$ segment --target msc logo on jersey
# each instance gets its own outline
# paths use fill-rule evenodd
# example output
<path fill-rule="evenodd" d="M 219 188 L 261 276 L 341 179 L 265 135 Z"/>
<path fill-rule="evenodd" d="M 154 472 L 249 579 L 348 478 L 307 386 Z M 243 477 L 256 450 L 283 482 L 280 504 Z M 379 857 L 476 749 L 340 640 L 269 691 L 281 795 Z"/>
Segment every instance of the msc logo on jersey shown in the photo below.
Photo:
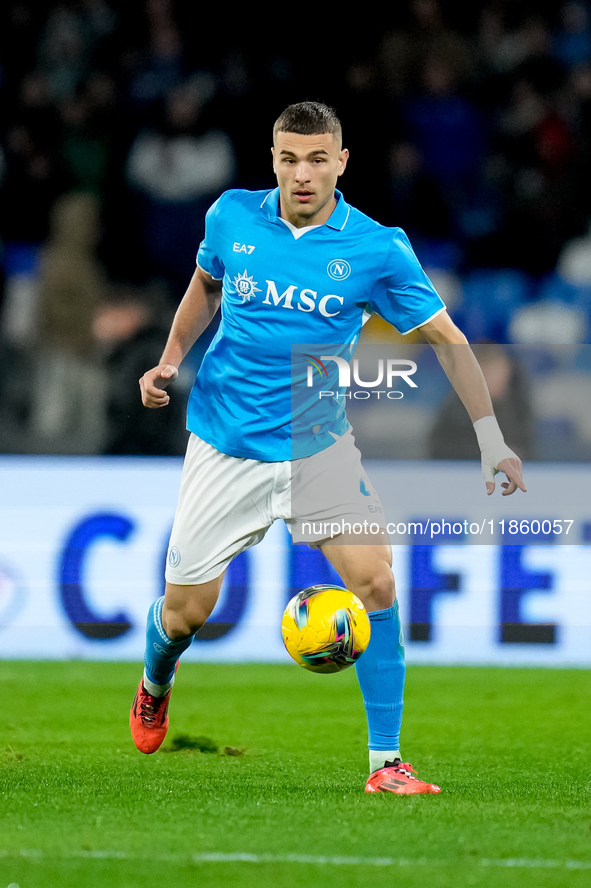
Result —
<path fill-rule="evenodd" d="M 274 280 L 266 280 L 267 290 L 261 305 L 276 307 L 291 310 L 298 310 L 304 312 L 317 312 L 328 319 L 339 315 L 344 302 L 344 297 L 334 294 L 319 295 L 318 291 L 308 288 L 300 288 L 295 284 L 290 284 L 281 291 Z M 237 293 L 242 296 L 242 304 L 247 303 L 258 293 L 263 292 L 246 269 L 243 273 L 236 276 L 233 280 L 233 284 Z"/>
<path fill-rule="evenodd" d="M 312 312 L 317 311 L 326 318 L 331 318 L 339 315 L 344 302 L 344 297 L 333 294 L 319 295 L 317 291 L 307 288 L 300 289 L 294 284 L 289 285 L 280 293 L 275 280 L 266 280 L 267 292 L 261 305 L 267 305 L 305 312 Z"/>
<path fill-rule="evenodd" d="M 249 277 L 246 268 L 244 273 L 237 275 L 233 281 L 234 286 L 237 293 L 242 296 L 243 303 L 250 301 L 251 297 L 254 298 L 257 292 L 262 292 L 256 285 L 258 283 L 253 280 L 253 276 Z"/>
<path fill-rule="evenodd" d="M 340 259 L 334 259 L 329 264 L 327 268 L 327 273 L 333 280 L 340 281 L 346 280 L 350 275 L 352 270 L 350 265 L 346 260 Z"/>

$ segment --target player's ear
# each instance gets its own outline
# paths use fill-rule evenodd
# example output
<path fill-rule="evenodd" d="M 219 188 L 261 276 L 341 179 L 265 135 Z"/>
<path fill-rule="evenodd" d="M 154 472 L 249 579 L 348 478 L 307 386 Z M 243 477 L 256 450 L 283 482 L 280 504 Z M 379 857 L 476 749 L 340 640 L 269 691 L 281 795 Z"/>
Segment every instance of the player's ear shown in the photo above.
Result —
<path fill-rule="evenodd" d="M 340 176 L 344 173 L 349 157 L 349 153 L 348 149 L 342 149 L 339 156 L 338 175 Z"/>
<path fill-rule="evenodd" d="M 271 147 L 271 151 L 273 160 L 272 163 L 273 171 L 276 172 L 275 167 L 275 148 L 273 147 Z"/>

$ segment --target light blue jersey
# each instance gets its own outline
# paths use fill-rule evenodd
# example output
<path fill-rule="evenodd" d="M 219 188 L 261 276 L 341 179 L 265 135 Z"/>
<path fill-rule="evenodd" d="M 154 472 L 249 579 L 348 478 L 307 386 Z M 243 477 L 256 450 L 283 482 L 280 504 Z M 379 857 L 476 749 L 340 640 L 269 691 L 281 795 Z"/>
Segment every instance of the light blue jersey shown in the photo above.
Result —
<path fill-rule="evenodd" d="M 207 214 L 205 238 L 196 257 L 200 267 L 222 283 L 222 317 L 217 333 L 204 358 L 189 400 L 187 428 L 220 451 L 235 456 L 276 462 L 313 454 L 327 447 L 349 429 L 344 407 L 335 399 L 293 404 L 292 398 L 292 345 L 303 346 L 297 351 L 314 356 L 313 344 L 340 344 L 349 360 L 365 317 L 374 311 L 404 335 L 430 320 L 445 307 L 419 263 L 404 232 L 398 228 L 386 228 L 347 204 L 338 190 L 336 207 L 325 224 L 302 231 L 291 228 L 279 217 L 279 188 L 269 192 L 227 191 L 214 203 Z"/>

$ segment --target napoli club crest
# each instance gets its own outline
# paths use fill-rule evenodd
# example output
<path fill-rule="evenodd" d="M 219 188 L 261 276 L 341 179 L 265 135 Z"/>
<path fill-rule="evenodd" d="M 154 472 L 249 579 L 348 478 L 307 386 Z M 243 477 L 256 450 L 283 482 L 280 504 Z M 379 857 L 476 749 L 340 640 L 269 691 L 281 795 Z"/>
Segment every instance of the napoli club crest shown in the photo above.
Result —
<path fill-rule="evenodd" d="M 340 281 L 346 280 L 351 274 L 352 269 L 350 263 L 343 259 L 334 259 L 329 264 L 327 268 L 327 273 L 333 280 Z"/>

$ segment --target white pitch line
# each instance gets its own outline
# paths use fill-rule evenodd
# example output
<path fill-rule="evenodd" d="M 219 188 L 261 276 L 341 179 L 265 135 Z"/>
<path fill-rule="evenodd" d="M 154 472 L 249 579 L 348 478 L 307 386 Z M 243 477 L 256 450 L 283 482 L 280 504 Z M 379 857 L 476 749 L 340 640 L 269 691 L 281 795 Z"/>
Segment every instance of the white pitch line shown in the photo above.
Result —
<path fill-rule="evenodd" d="M 203 853 L 192 855 L 192 860 L 197 863 L 223 863 L 227 862 L 262 863 L 288 863 L 339 866 L 379 866 L 384 867 L 407 866 L 442 865 L 441 861 L 435 860 L 431 861 L 426 858 L 413 859 L 384 857 L 359 857 L 289 854 L 283 855 L 239 853 Z"/>
<path fill-rule="evenodd" d="M 563 861 L 551 859 L 505 858 L 507 859 L 483 859 L 479 862 L 482 866 L 495 867 L 522 868 L 560 868 L 576 870 L 591 870 L 591 861 L 587 861 L 567 860 Z"/>
<path fill-rule="evenodd" d="M 158 862 L 181 863 L 191 862 L 196 864 L 217 863 L 238 863 L 255 864 L 282 863 L 324 866 L 351 866 L 388 867 L 395 868 L 457 866 L 463 863 L 472 863 L 477 866 L 522 869 L 546 869 L 591 870 L 591 860 L 565 860 L 538 858 L 460 859 L 449 859 L 377 857 L 286 854 L 205 852 L 190 854 L 175 853 L 163 854 L 151 854 L 150 859 Z M 122 851 L 81 849 L 56 854 L 37 849 L 23 849 L 12 851 L 0 848 L 0 859 L 26 858 L 36 860 L 58 860 L 78 859 L 124 861 L 143 860 L 145 856 Z"/>
<path fill-rule="evenodd" d="M 240 862 L 257 864 L 262 863 L 296 863 L 317 865 L 346 866 L 414 867 L 423 866 L 456 866 L 464 860 L 445 860 L 424 858 L 360 857 L 303 855 L 293 854 L 282 855 L 239 853 L 203 853 L 192 855 L 192 860 L 197 863 L 219 863 Z M 591 870 L 591 861 L 517 858 L 491 859 L 474 859 L 477 865 L 484 867 L 501 867 L 534 869 L 541 868 L 553 868 Z"/>

